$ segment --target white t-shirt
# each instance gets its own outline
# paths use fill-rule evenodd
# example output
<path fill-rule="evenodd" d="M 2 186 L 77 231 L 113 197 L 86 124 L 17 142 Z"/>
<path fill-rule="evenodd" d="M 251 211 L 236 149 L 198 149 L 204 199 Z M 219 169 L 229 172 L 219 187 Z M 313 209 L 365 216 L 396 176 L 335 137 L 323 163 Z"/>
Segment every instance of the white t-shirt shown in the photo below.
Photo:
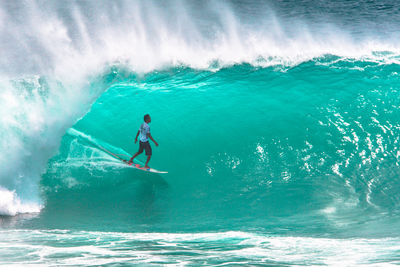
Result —
<path fill-rule="evenodd" d="M 139 130 L 140 132 L 140 141 L 143 142 L 147 142 L 148 140 L 147 134 L 150 133 L 150 126 L 145 122 L 143 123 L 142 123 Z"/>

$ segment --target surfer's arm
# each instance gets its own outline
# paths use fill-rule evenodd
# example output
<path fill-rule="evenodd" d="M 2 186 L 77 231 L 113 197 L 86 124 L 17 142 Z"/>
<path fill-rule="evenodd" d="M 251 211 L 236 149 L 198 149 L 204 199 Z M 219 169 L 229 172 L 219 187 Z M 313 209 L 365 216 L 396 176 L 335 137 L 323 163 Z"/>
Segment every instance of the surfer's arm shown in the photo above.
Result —
<path fill-rule="evenodd" d="M 137 142 L 137 140 L 140 133 L 140 131 L 139 129 L 135 138 L 135 145 Z"/>
<path fill-rule="evenodd" d="M 158 144 L 153 138 L 150 133 L 147 134 L 148 138 L 149 138 L 154 142 L 157 147 L 158 145 Z"/>

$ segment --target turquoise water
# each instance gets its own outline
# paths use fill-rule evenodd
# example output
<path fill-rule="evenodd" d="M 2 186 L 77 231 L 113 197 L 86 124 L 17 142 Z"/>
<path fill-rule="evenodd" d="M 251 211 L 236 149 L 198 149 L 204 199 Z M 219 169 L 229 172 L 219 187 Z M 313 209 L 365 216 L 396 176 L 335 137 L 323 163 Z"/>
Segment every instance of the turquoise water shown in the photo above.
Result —
<path fill-rule="evenodd" d="M 399 101 L 397 97 L 400 83 L 396 82 L 399 66 L 383 66 L 358 62 L 349 63 L 345 60 L 332 63 L 326 58 L 304 63 L 290 69 L 256 68 L 244 64 L 215 71 L 194 71 L 186 68 L 150 73 L 138 79 L 133 73 L 119 73 L 117 69 L 111 74 L 113 78 L 110 88 L 97 99 L 87 114 L 72 127 L 62 139 L 60 153 L 50 160 L 48 170 L 42 177 L 41 183 L 47 202 L 38 219 L 31 222 L 48 225 L 46 219 L 52 220 L 51 227 L 121 231 L 127 230 L 188 231 L 242 230 L 249 228 L 315 234 L 356 235 L 360 231 L 368 230 L 369 222 L 379 216 L 392 220 L 398 204 L 395 193 L 398 188 L 397 145 L 399 138 L 397 123 Z M 161 170 L 169 170 L 169 175 L 154 175 L 127 168 L 95 146 L 105 147 L 116 153 L 134 154 L 138 148 L 133 141 L 144 112 L 152 115 L 152 134 L 161 146 L 153 146 L 154 156 L 150 165 Z M 64 214 L 68 220 L 58 220 L 58 209 L 73 212 Z M 282 219 L 287 221 L 281 230 Z M 118 224 L 111 224 L 118 217 Z M 145 161 L 143 154 L 139 159 Z"/>
<path fill-rule="evenodd" d="M 338 2 L 325 11 L 325 4 L 317 1 L 296 6 L 292 3 L 231 2 L 210 2 L 208 7 L 191 2 L 170 2 L 171 6 L 160 6 L 152 2 L 116 2 L 112 4 L 78 3 L 45 5 L 39 1 L 35 5 L 2 5 L 3 17 L 36 13 L 49 15 L 39 19 L 35 15 L 29 16 L 33 32 L 40 33 L 30 50 L 29 64 L 19 63 L 18 48 L 7 43 L 2 46 L 9 53 L 2 63 L 11 63 L 9 68 L 2 68 L 1 121 L 0 129 L 3 169 L 0 173 L 0 264 L 87 265 L 160 265 L 165 264 L 198 265 L 384 265 L 399 264 L 399 158 L 400 110 L 399 51 L 395 42 L 397 20 L 396 3 L 374 3 Z M 154 147 L 150 166 L 169 174 L 153 174 L 130 168 L 104 152 L 104 148 L 126 158 L 138 151 L 134 138 L 146 112 L 152 116 L 151 130 L 160 147 Z M 15 34 L 3 30 L 2 37 L 31 38 L 23 33 Z M 180 16 L 171 21 L 162 8 L 170 8 Z M 14 19 L 13 28 L 22 30 L 19 20 Z M 128 11 L 141 11 L 141 15 L 130 17 Z M 112 18 L 118 27 L 105 26 Z M 265 25 L 272 21 L 274 26 L 266 30 Z M 300 24 L 298 28 L 290 26 L 294 21 Z M 146 157 L 142 154 L 137 160 L 144 162 Z M 387 15 L 392 19 L 391 23 L 384 22 Z"/>

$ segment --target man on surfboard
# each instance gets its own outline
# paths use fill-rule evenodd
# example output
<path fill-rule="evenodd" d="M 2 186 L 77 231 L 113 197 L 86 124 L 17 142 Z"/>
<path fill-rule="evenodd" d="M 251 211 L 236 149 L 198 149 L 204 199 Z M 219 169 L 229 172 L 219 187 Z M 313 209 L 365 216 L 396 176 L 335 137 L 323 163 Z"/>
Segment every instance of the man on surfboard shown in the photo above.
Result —
<path fill-rule="evenodd" d="M 139 148 L 138 152 L 134 154 L 130 160 L 129 159 L 128 164 L 132 164 L 135 157 L 139 155 L 145 150 L 145 154 L 147 155 L 147 159 L 146 163 L 144 167 L 147 168 L 151 168 L 148 166 L 148 162 L 149 162 L 152 155 L 152 150 L 149 141 L 150 138 L 153 141 L 156 146 L 158 146 L 158 144 L 153 138 L 150 133 L 150 126 L 148 125 L 151 121 L 151 118 L 149 114 L 144 115 L 144 123 L 142 123 L 137 133 L 135 140 L 135 144 L 136 144 L 139 136 L 140 134 Z"/>

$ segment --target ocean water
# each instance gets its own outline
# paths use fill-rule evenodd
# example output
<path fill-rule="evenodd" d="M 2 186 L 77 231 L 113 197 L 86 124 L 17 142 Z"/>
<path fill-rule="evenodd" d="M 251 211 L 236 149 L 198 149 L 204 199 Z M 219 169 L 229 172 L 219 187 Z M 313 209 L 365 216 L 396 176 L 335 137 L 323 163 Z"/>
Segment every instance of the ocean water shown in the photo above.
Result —
<path fill-rule="evenodd" d="M 400 4 L 396 1 L 291 1 L 51 1 L 0 1 L 0 265 L 97 265 L 108 266 L 179 265 L 200 266 L 204 265 L 345 266 L 388 266 L 400 264 L 400 75 Z M 106 153 L 105 149 L 126 158 L 138 151 L 134 138 L 146 112 L 152 116 L 151 133 L 160 146 L 154 147 L 150 167 L 169 172 L 161 175 L 132 169 Z M 145 162 L 145 155 L 140 155 L 137 162 Z"/>

